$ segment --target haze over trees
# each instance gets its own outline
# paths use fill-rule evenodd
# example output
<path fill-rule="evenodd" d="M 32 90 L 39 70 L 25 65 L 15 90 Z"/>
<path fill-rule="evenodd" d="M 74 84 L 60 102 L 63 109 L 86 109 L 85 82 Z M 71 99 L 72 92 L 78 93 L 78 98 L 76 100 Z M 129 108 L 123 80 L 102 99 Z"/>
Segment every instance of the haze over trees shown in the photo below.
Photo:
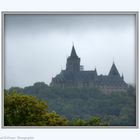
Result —
<path fill-rule="evenodd" d="M 100 118 L 98 117 L 93 117 L 88 120 L 78 119 L 69 120 L 64 117 L 61 117 L 60 115 L 53 111 L 54 112 L 49 112 L 47 103 L 42 101 L 38 99 L 34 96 L 25 95 L 23 94 L 19 94 L 15 91 L 14 91 L 10 93 L 6 91 L 5 90 L 4 97 L 4 125 L 7 126 L 94 126 L 107 125 L 107 123 L 102 122 Z"/>
<path fill-rule="evenodd" d="M 130 85 L 127 91 L 128 92 L 113 93 L 109 95 L 107 95 L 95 88 L 56 88 L 50 87 L 46 84 L 43 82 L 38 82 L 33 85 L 34 86 L 29 86 L 24 88 L 14 87 L 9 89 L 9 93 L 11 93 L 16 90 L 19 93 L 23 93 L 23 94 L 35 96 L 40 99 L 47 103 L 48 111 L 51 112 L 57 112 L 62 118 L 66 118 L 70 121 L 68 125 L 87 125 L 87 121 L 89 126 L 89 120 L 100 122 L 100 125 L 105 124 L 103 125 L 120 126 L 135 126 L 136 124 L 136 99 L 135 88 L 131 86 Z M 18 93 L 17 96 L 19 96 Z M 94 125 L 96 124 L 95 122 Z"/>

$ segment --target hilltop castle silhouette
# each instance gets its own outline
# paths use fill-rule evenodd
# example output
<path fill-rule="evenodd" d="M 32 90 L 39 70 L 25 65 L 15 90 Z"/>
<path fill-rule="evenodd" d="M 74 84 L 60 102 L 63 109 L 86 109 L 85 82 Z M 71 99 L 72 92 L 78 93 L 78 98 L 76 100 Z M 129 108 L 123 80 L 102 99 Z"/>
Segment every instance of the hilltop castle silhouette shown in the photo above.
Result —
<path fill-rule="evenodd" d="M 125 92 L 126 91 L 128 86 L 124 79 L 123 74 L 121 77 L 118 71 L 114 62 L 113 62 L 112 66 L 108 75 L 98 75 L 95 67 L 95 70 L 85 71 L 84 71 L 82 66 L 80 66 L 80 59 L 77 55 L 75 49 L 73 44 L 71 54 L 67 59 L 66 68 L 66 70 L 61 70 L 60 74 L 56 75 L 56 77 L 52 78 L 52 80 L 50 86 L 66 88 L 64 87 L 87 87 L 91 88 L 94 87 L 99 89 L 105 93 L 118 92 L 116 91 L 123 92 L 121 91 Z"/>

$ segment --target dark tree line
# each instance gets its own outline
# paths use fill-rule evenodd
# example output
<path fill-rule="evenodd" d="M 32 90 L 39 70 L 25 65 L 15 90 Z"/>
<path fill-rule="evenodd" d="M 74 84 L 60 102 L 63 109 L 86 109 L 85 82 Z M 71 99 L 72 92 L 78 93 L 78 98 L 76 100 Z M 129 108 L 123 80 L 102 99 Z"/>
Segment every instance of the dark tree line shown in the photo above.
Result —
<path fill-rule="evenodd" d="M 9 93 L 15 90 L 18 92 L 28 95 L 36 96 L 46 102 L 47 100 L 48 107 L 48 111 L 52 112 L 53 111 L 57 112 L 61 116 L 66 118 L 72 122 L 68 125 L 73 125 L 72 121 L 76 124 L 76 123 L 80 123 L 81 125 L 85 125 L 85 121 L 90 120 L 94 116 L 98 116 L 97 118 L 101 119 L 105 124 L 119 126 L 119 125 L 124 126 L 135 126 L 136 124 L 136 99 L 135 88 L 131 86 L 129 87 L 127 92 L 113 93 L 111 95 L 107 95 L 103 93 L 97 89 L 93 88 L 56 88 L 50 87 L 43 82 L 39 82 L 32 85 L 34 86 L 29 86 L 24 88 L 14 87 L 9 89 Z"/>
<path fill-rule="evenodd" d="M 109 125 L 106 123 L 102 122 L 100 118 L 98 117 L 93 117 L 88 120 L 79 119 L 69 120 L 66 118 L 61 116 L 55 112 L 49 112 L 47 103 L 42 101 L 42 100 L 37 99 L 35 96 L 23 95 L 25 94 L 18 93 L 15 91 L 10 92 L 6 91 L 5 90 L 4 97 L 4 126 L 94 126 Z"/>

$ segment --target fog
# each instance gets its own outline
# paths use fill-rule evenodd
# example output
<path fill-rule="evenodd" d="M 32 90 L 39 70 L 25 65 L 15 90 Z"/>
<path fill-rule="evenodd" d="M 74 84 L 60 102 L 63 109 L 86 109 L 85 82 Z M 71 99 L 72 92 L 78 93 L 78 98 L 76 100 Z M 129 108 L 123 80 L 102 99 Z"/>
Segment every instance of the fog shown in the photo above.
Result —
<path fill-rule="evenodd" d="M 114 61 L 118 69 L 119 73 L 124 75 L 124 80 L 128 83 L 135 84 L 135 15 L 56 15 L 5 15 L 5 47 L 4 45 L 5 52 L 5 88 L 16 86 L 23 87 L 31 85 L 36 82 L 43 81 L 48 84 L 51 82 L 52 77 L 56 76 L 63 69 L 65 69 L 66 61 L 67 58 L 70 54 L 72 47 L 72 41 L 74 44 L 77 54 L 81 59 L 81 65 L 84 65 L 84 70 L 94 70 L 96 66 L 98 75 L 102 74 L 107 75 L 110 69 L 113 62 Z"/>

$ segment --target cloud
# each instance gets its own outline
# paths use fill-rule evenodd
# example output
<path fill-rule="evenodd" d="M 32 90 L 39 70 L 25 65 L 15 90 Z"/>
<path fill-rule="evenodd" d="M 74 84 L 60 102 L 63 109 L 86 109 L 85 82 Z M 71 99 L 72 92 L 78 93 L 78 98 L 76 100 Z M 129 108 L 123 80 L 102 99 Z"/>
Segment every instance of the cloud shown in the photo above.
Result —
<path fill-rule="evenodd" d="M 97 68 L 99 74 L 108 74 L 113 61 L 114 60 L 118 68 L 119 72 L 124 74 L 125 80 L 130 83 L 134 83 L 134 76 L 135 72 L 134 65 L 135 55 L 134 57 L 135 31 L 135 15 L 6 15 L 5 20 L 5 70 L 6 88 L 13 86 L 25 86 L 30 85 L 38 81 L 43 81 L 49 84 L 52 77 L 53 77 L 60 72 L 61 68 L 65 69 L 66 59 L 70 53 L 73 40 L 74 42 L 77 53 L 81 59 L 81 64 L 83 64 L 87 70 L 92 69 Z"/>

